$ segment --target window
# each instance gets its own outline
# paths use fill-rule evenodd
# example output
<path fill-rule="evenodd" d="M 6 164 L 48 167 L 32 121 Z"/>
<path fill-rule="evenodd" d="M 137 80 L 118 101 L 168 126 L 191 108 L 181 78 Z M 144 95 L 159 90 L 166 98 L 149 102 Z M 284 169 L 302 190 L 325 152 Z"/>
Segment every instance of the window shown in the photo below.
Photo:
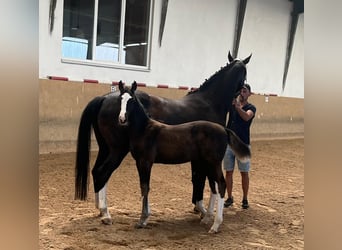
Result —
<path fill-rule="evenodd" d="M 151 10 L 151 0 L 64 0 L 63 27 L 62 50 L 62 57 L 65 58 L 83 60 L 113 64 L 127 65 L 148 66 L 150 24 Z"/>

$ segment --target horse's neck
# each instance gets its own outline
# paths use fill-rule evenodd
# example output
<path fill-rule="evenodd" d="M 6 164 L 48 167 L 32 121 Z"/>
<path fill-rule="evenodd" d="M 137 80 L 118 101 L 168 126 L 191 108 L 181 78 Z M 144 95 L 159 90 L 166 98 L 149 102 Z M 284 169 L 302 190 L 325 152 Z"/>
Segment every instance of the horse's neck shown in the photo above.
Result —
<path fill-rule="evenodd" d="M 192 98 L 189 94 L 189 98 L 199 99 L 206 102 L 209 105 L 217 112 L 226 114 L 228 112 L 234 97 L 235 91 L 233 87 L 228 84 L 217 83 L 213 83 L 212 86 L 208 87 L 205 91 L 199 91 L 198 93 L 194 93 Z"/>

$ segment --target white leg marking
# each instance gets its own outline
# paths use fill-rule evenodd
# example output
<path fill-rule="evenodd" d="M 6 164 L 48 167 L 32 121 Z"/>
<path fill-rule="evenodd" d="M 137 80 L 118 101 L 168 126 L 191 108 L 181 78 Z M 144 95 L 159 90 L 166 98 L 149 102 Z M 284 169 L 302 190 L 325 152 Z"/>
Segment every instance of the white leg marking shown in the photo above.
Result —
<path fill-rule="evenodd" d="M 218 194 L 217 203 L 216 214 L 215 218 L 214 223 L 209 231 L 209 233 L 217 233 L 218 231 L 219 226 L 222 224 L 223 220 L 223 214 L 224 198 L 221 198 Z"/>
<path fill-rule="evenodd" d="M 214 222 L 210 230 L 209 229 L 209 233 L 217 233 L 218 231 L 218 229 L 221 224 L 223 220 L 223 214 L 224 198 L 221 198 L 219 193 L 218 190 L 218 184 L 219 183 L 215 182 L 215 187 L 217 195 L 217 199 L 214 200 L 217 201 L 216 215 L 215 216 Z"/>
<path fill-rule="evenodd" d="M 207 212 L 207 211 L 204 206 L 203 204 L 203 200 L 199 201 L 196 201 L 196 207 L 200 212 L 200 218 L 203 219 Z"/>
<path fill-rule="evenodd" d="M 217 195 L 211 192 L 210 197 L 209 203 L 208 207 L 207 212 L 204 217 L 201 221 L 201 223 L 207 224 L 212 220 L 213 216 L 214 207 L 216 202 L 216 199 Z"/>
<path fill-rule="evenodd" d="M 107 207 L 106 197 L 107 183 L 106 183 L 104 187 L 97 193 L 95 193 L 95 203 L 96 207 L 100 210 L 101 221 L 105 224 L 108 225 L 112 224 L 112 220 Z"/>

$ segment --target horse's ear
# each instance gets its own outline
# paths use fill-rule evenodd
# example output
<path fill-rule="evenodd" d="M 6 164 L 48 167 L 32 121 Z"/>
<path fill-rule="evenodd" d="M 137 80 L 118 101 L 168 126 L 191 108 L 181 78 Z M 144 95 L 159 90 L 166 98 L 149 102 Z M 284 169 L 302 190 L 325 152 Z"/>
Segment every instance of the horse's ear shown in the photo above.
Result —
<path fill-rule="evenodd" d="M 137 84 L 135 80 L 132 84 L 131 89 L 132 92 L 134 93 L 137 88 Z"/>
<path fill-rule="evenodd" d="M 120 79 L 119 84 L 119 89 L 122 94 L 124 91 L 124 85 L 122 81 Z"/>
<path fill-rule="evenodd" d="M 234 59 L 231 54 L 229 50 L 228 55 L 228 60 L 231 64 L 232 61 L 234 61 Z"/>
<path fill-rule="evenodd" d="M 252 55 L 252 54 L 251 52 L 250 56 L 244 59 L 243 62 L 245 65 L 249 63 L 247 62 L 249 62 Z"/>

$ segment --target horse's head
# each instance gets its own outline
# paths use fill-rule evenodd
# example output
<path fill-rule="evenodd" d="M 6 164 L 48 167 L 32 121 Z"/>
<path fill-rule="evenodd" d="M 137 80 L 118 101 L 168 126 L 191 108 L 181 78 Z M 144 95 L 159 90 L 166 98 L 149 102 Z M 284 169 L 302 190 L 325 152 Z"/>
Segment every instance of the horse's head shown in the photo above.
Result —
<path fill-rule="evenodd" d="M 210 95 L 214 94 L 217 101 L 220 102 L 224 100 L 228 100 L 235 95 L 239 95 L 241 89 L 246 79 L 247 73 L 246 65 L 249 63 L 252 54 L 246 58 L 242 60 L 238 59 L 234 59 L 229 50 L 228 57 L 228 63 L 208 79 L 197 89 L 188 93 L 188 94 L 199 93 L 206 93 Z M 218 88 L 220 90 L 218 93 Z M 211 99 L 211 97 L 208 98 Z"/>
<path fill-rule="evenodd" d="M 136 100 L 135 91 L 137 88 L 137 83 L 134 81 L 130 89 L 129 88 L 124 86 L 124 85 L 121 80 L 119 83 L 120 97 L 121 101 L 121 105 L 118 122 L 119 122 L 120 125 L 127 125 L 128 114 L 130 109 L 133 108 L 128 104 L 132 101 L 129 100 Z"/>
<path fill-rule="evenodd" d="M 229 50 L 228 56 L 227 73 L 228 74 L 232 74 L 236 78 L 232 81 L 227 75 L 226 77 L 231 81 L 236 83 L 235 85 L 234 98 L 235 98 L 239 95 L 242 88 L 246 80 L 247 75 L 247 71 L 246 66 L 249 62 L 251 58 L 252 54 L 243 60 L 235 58 L 234 60 Z"/>

